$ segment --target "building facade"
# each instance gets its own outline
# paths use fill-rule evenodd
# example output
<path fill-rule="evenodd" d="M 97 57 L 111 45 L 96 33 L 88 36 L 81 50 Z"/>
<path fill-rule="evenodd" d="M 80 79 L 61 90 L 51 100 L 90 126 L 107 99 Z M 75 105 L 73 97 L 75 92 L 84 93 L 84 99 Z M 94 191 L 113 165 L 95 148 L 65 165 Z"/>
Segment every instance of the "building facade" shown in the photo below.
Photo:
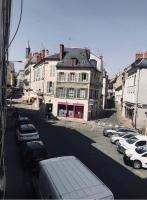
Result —
<path fill-rule="evenodd" d="M 17 74 L 16 79 L 17 81 L 16 86 L 20 88 L 23 88 L 24 84 L 24 70 L 19 70 L 19 72 Z"/>
<path fill-rule="evenodd" d="M 144 53 L 136 54 L 136 59 L 134 63 L 130 65 L 127 69 L 128 76 L 125 82 L 124 92 L 123 97 L 123 113 L 122 111 L 123 116 L 127 117 L 128 118 L 132 121 L 132 123 L 136 128 L 144 130 L 145 129 L 146 117 L 145 112 L 147 112 L 147 92 L 146 94 L 147 83 L 146 79 L 147 75 L 147 52 Z"/>
<path fill-rule="evenodd" d="M 86 121 L 98 116 L 101 109 L 102 103 L 101 99 L 102 89 L 102 71 L 101 73 L 102 64 L 101 59 L 97 57 L 93 54 L 91 54 L 89 49 L 71 48 L 64 48 L 64 46 L 60 44 L 60 62 L 56 66 L 57 75 L 56 90 L 56 106 L 57 110 L 56 111 L 56 115 L 60 117 L 76 118 L 81 119 Z"/>
<path fill-rule="evenodd" d="M 62 118 L 75 118 L 87 121 L 97 116 L 101 110 L 102 106 L 102 101 L 101 97 L 102 93 L 102 58 L 95 55 L 91 53 L 89 49 L 73 48 L 64 48 L 64 45 L 60 45 L 60 50 L 59 54 L 55 54 L 42 59 L 30 68 L 31 75 L 29 87 L 30 89 L 30 96 L 34 97 L 35 99 L 34 105 L 42 109 L 46 112 L 51 112 L 55 116 Z"/>

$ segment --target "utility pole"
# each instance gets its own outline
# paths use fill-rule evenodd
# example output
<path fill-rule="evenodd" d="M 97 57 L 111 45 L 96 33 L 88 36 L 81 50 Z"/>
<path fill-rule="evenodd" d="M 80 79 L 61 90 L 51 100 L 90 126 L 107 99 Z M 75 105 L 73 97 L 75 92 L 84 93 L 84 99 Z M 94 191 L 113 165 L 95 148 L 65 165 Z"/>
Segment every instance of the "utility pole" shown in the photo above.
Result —
<path fill-rule="evenodd" d="M 0 88 L 0 198 L 3 199 L 4 199 L 5 193 L 5 186 L 6 182 L 5 175 L 4 154 L 4 138 L 6 127 L 6 93 L 7 71 L 8 55 L 8 51 L 9 33 L 10 25 L 11 5 L 11 0 L 0 0 L 0 44 Z"/>

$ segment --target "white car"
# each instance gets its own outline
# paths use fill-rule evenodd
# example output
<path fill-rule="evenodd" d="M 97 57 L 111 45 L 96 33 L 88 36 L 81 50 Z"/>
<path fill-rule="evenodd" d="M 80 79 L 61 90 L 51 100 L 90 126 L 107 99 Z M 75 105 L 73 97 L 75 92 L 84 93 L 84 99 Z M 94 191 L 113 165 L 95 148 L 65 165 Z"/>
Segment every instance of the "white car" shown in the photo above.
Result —
<path fill-rule="evenodd" d="M 124 157 L 124 161 L 127 165 L 128 164 L 132 165 L 135 169 L 146 168 L 147 168 L 147 145 L 144 146 L 135 148 L 135 149 L 132 150 L 134 151 L 126 151 Z"/>
<path fill-rule="evenodd" d="M 39 135 L 38 132 L 33 124 L 23 124 L 25 125 L 20 125 L 16 130 L 16 134 L 18 142 L 28 141 L 32 140 L 36 140 L 39 139 Z"/>
<path fill-rule="evenodd" d="M 129 132 L 131 133 L 127 132 L 129 133 L 120 133 L 112 135 L 110 139 L 111 143 L 116 144 L 118 144 L 119 141 L 128 139 L 138 134 L 136 133 Z"/>
<path fill-rule="evenodd" d="M 103 135 L 107 137 L 109 137 L 115 134 L 121 133 L 134 132 L 132 133 L 136 132 L 134 133 L 138 132 L 134 129 L 124 127 L 120 127 L 118 128 L 107 128 L 103 130 Z"/>
<path fill-rule="evenodd" d="M 117 148 L 117 151 L 124 154 L 127 149 L 134 148 L 141 146 L 147 145 L 147 136 L 141 135 L 139 134 L 126 140 L 119 141 Z"/>

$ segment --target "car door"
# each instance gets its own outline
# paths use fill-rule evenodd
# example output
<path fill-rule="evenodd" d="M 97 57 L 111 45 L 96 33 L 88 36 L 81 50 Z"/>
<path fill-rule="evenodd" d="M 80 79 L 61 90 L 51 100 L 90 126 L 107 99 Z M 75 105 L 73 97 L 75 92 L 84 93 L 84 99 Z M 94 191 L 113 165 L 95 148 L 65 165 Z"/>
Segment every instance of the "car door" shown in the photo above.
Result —
<path fill-rule="evenodd" d="M 147 153 L 144 153 L 141 157 L 142 166 L 146 168 L 147 168 Z"/>

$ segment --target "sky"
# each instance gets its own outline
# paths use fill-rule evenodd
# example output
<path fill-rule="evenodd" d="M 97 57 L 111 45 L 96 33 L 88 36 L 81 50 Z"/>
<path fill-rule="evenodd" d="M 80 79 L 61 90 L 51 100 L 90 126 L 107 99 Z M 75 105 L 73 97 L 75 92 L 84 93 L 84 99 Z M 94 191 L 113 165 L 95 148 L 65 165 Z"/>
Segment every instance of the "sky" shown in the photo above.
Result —
<path fill-rule="evenodd" d="M 25 51 L 29 40 L 31 51 L 34 52 L 39 51 L 44 48 L 48 49 L 50 54 L 59 52 L 59 45 L 62 44 L 66 47 L 90 48 L 93 53 L 99 56 L 102 55 L 104 60 L 104 65 L 110 78 L 111 77 L 122 70 L 134 61 L 136 52 L 143 52 L 147 50 L 147 5 L 147 0 L 23 0 L 23 11 L 21 24 L 18 32 L 10 48 L 9 55 L 9 61 L 25 60 Z M 13 36 L 17 27 L 20 13 L 20 0 L 13 0 L 11 17 L 10 40 Z M 23 63 L 15 63 L 15 70 L 23 69 L 24 65 Z"/>

